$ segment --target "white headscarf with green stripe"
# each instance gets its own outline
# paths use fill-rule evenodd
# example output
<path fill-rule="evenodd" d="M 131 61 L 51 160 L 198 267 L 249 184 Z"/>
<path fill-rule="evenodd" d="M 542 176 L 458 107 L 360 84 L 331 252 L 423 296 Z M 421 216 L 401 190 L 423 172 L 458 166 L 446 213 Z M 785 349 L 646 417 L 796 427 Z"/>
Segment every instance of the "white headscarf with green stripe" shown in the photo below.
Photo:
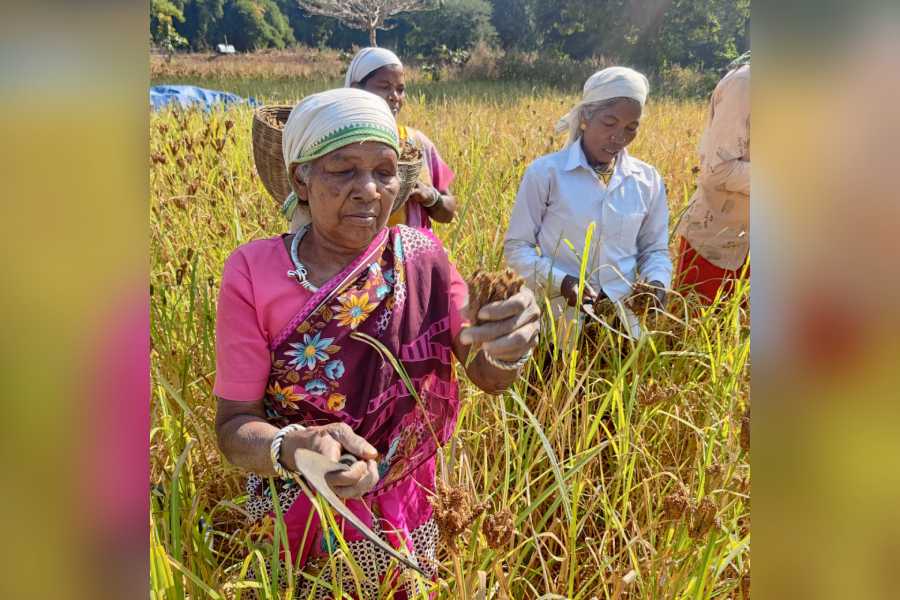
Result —
<path fill-rule="evenodd" d="M 345 87 L 351 87 L 353 84 L 361 82 L 367 75 L 380 68 L 386 66 L 402 66 L 402 62 L 394 53 L 387 49 L 379 47 L 367 47 L 361 49 L 353 58 L 348 68 L 345 78 Z"/>
<path fill-rule="evenodd" d="M 399 154 L 399 138 L 395 119 L 387 104 L 381 97 L 359 89 L 351 88 L 340 88 L 308 96 L 295 106 L 286 122 L 282 135 L 282 148 L 284 161 L 289 177 L 295 165 L 309 162 L 349 144 L 370 141 L 381 142 L 391 147 Z M 309 210 L 302 204 L 298 204 L 296 193 L 292 192 L 284 202 L 282 210 L 286 217 L 292 220 L 292 231 L 309 221 Z"/>

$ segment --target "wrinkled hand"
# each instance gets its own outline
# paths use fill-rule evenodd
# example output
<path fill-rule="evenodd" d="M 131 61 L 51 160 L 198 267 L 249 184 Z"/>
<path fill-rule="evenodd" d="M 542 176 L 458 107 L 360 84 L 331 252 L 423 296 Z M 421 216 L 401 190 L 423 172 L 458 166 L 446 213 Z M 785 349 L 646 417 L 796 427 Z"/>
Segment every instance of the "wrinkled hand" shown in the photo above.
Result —
<path fill-rule="evenodd" d="M 439 191 L 435 188 L 417 181 L 414 186 L 408 197 L 408 201 L 415 202 L 424 205 L 428 205 L 434 203 L 435 195 L 439 195 Z"/>
<path fill-rule="evenodd" d="M 570 275 L 566 275 L 562 282 L 560 290 L 562 295 L 570 306 L 575 307 L 577 302 L 579 279 Z M 585 282 L 582 294 L 582 304 L 594 304 L 598 299 L 602 299 L 605 295 L 602 291 L 598 294 L 590 285 L 588 282 Z"/>
<path fill-rule="evenodd" d="M 483 305 L 476 316 L 483 323 L 464 329 L 460 336 L 460 341 L 467 345 L 479 343 L 482 349 L 496 359 L 508 362 L 516 362 L 537 344 L 540 327 L 540 310 L 531 289 L 523 288 L 520 292 L 505 300 Z"/>
<path fill-rule="evenodd" d="M 376 485 L 379 478 L 376 460 L 378 453 L 365 439 L 355 434 L 350 426 L 345 423 L 332 423 L 324 426 L 309 427 L 302 431 L 293 431 L 285 437 L 282 448 L 281 461 L 289 470 L 296 471 L 294 452 L 301 448 L 317 452 L 334 462 L 338 462 L 342 454 L 349 453 L 360 459 L 346 470 L 326 475 L 326 481 L 338 496 L 348 498 L 361 497 Z"/>

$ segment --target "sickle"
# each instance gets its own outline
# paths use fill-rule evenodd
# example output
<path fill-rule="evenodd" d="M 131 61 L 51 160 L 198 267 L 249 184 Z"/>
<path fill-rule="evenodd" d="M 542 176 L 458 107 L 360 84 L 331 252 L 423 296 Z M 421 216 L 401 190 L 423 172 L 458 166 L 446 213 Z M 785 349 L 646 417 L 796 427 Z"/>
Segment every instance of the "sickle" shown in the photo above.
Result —
<path fill-rule="evenodd" d="M 344 471 L 359 459 L 349 454 L 344 454 L 338 463 L 333 462 L 319 453 L 304 449 L 297 449 L 294 455 L 296 466 L 299 473 L 310 486 L 338 513 L 347 521 L 351 523 L 363 536 L 381 550 L 407 567 L 416 571 L 426 578 L 427 576 L 421 567 L 409 557 L 401 553 L 376 534 L 357 517 L 332 490 L 325 480 L 327 474 Z"/>
<path fill-rule="evenodd" d="M 617 329 L 609 324 L 604 320 L 597 316 L 593 309 L 593 306 L 589 303 L 585 303 L 581 306 L 582 311 L 605 328 L 632 341 L 636 341 L 634 337 L 624 332 Z M 620 310 L 617 305 L 617 310 Z"/>

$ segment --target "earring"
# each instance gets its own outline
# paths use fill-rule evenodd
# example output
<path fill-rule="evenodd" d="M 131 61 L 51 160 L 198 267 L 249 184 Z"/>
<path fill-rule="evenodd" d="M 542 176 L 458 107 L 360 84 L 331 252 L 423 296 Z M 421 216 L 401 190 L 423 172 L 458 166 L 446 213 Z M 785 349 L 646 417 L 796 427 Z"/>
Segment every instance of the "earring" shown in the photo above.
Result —
<path fill-rule="evenodd" d="M 582 131 L 586 130 L 586 125 L 585 123 L 581 123 L 580 126 L 580 130 L 582 130 Z"/>

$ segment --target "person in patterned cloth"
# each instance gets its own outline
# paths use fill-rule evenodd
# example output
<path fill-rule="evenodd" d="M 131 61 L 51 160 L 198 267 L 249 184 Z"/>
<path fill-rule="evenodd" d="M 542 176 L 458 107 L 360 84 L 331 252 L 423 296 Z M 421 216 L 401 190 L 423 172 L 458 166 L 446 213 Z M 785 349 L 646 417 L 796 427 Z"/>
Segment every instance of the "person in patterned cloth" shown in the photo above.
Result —
<path fill-rule="evenodd" d="M 462 317 L 469 291 L 441 244 L 428 229 L 385 225 L 400 184 L 397 175 L 399 144 L 395 118 L 381 98 L 358 89 L 343 88 L 309 96 L 294 108 L 284 128 L 283 153 L 298 205 L 308 220 L 297 232 L 249 242 L 236 249 L 225 262 L 219 297 L 216 330 L 217 371 L 214 392 L 218 399 L 216 425 L 219 448 L 231 463 L 250 472 L 247 507 L 254 520 L 274 513 L 267 477 L 273 477 L 286 528 L 291 560 L 307 574 L 294 581 L 296 597 L 310 596 L 309 573 L 327 582 L 337 579 L 326 559 L 338 546 L 334 530 L 323 528 L 309 499 L 287 474 L 295 470 L 294 451 L 300 448 L 316 451 L 336 462 L 344 452 L 359 458 L 347 471 L 330 475 L 329 485 L 371 529 L 412 557 L 432 578 L 436 576 L 435 552 L 438 536 L 429 499 L 435 488 L 436 454 L 453 432 L 459 408 L 455 358 L 475 385 L 491 394 L 510 386 L 538 339 L 539 308 L 529 290 L 480 309 L 478 326 L 469 326 Z M 399 567 L 336 514 L 338 526 L 365 578 L 361 588 L 368 598 L 396 585 L 395 598 L 407 597 Z M 360 333 L 377 340 L 402 364 L 415 391 L 413 395 L 390 363 Z M 471 344 L 480 343 L 477 355 L 468 361 Z M 334 593 L 319 585 L 321 598 Z"/>
<path fill-rule="evenodd" d="M 675 233 L 681 237 L 678 276 L 679 285 L 689 291 L 693 290 L 704 304 L 712 304 L 718 295 L 721 300 L 731 294 L 736 280 L 749 276 L 750 182 L 750 58 L 749 51 L 729 66 L 730 70 L 717 85 L 710 100 L 707 125 L 700 143 L 700 166 L 697 189 Z"/>

